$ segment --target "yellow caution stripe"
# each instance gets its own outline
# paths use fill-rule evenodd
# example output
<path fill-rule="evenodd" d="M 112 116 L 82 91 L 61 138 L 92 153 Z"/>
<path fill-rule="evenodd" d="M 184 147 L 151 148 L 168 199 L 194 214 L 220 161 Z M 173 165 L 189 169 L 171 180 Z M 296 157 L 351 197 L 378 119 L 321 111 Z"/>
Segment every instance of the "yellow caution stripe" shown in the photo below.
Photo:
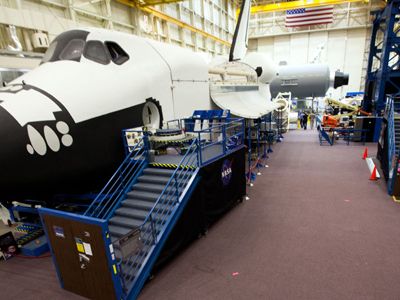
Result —
<path fill-rule="evenodd" d="M 174 169 L 178 168 L 178 166 L 177 164 L 159 163 L 158 163 L 153 162 L 149 164 L 154 167 L 165 168 Z M 179 168 L 186 169 L 192 169 L 192 170 L 196 169 L 196 167 L 191 165 L 181 165 L 183 166 L 179 166 Z"/>

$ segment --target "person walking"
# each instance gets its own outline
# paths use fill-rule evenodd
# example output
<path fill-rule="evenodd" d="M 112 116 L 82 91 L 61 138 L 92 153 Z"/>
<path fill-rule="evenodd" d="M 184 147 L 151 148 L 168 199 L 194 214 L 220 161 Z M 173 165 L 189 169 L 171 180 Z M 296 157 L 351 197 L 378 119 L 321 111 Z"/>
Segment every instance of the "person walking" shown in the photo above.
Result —
<path fill-rule="evenodd" d="M 303 128 L 303 119 L 304 115 L 302 111 L 299 111 L 299 117 L 298 118 L 300 122 L 300 128 Z"/>
<path fill-rule="evenodd" d="M 315 113 L 313 112 L 311 112 L 310 117 L 310 129 L 313 130 L 315 121 Z"/>
<path fill-rule="evenodd" d="M 308 116 L 306 112 L 304 112 L 303 119 L 303 127 L 305 131 L 307 128 Z"/>

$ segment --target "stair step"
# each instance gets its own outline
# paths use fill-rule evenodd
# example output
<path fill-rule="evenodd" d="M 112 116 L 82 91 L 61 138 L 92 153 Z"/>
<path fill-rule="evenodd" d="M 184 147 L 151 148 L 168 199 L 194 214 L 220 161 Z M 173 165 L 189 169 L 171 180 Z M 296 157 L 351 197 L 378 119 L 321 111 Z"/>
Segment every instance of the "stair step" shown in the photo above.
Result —
<path fill-rule="evenodd" d="M 122 271 L 122 274 L 125 280 L 131 282 L 134 280 L 135 276 L 135 272 L 134 271 L 131 275 L 129 272 L 133 269 L 139 269 L 141 265 L 141 263 L 137 262 L 134 263 L 132 262 L 128 264 L 126 263 L 122 263 L 121 267 Z"/>
<path fill-rule="evenodd" d="M 134 189 L 130 192 L 127 193 L 127 199 L 139 199 L 152 202 L 155 202 L 158 198 L 160 194 L 160 193 L 156 192 L 158 193 L 149 192 L 147 191 Z"/>
<path fill-rule="evenodd" d="M 168 177 L 159 176 L 153 175 L 143 175 L 138 178 L 139 183 L 140 182 L 153 183 L 160 184 L 164 184 L 164 185 L 171 179 Z"/>
<path fill-rule="evenodd" d="M 127 199 L 122 203 L 122 207 L 132 208 L 137 209 L 148 211 L 150 211 L 153 207 L 155 205 L 155 201 L 153 202 L 140 200 L 132 199 Z"/>
<path fill-rule="evenodd" d="M 133 187 L 132 191 L 136 191 L 138 190 L 143 191 L 160 194 L 164 189 L 165 188 L 165 184 L 153 184 L 141 182 L 137 182 Z M 168 190 L 172 189 L 172 187 L 169 187 Z"/>
<path fill-rule="evenodd" d="M 174 173 L 175 169 L 171 169 L 153 168 L 146 168 L 143 173 L 147 175 L 156 175 L 172 177 L 170 176 Z"/>
<path fill-rule="evenodd" d="M 129 218 L 118 216 L 114 216 L 114 217 L 110 219 L 109 224 L 118 226 L 128 228 L 128 232 L 133 229 L 142 225 L 143 223 L 143 221 L 131 218 Z"/>
<path fill-rule="evenodd" d="M 132 229 L 119 226 L 115 225 L 108 225 L 109 231 L 112 237 L 112 241 L 125 235 L 129 233 Z"/>
<path fill-rule="evenodd" d="M 142 210 L 123 206 L 115 211 L 115 215 L 118 216 L 126 217 L 127 218 L 131 218 L 144 221 L 147 216 L 149 212 L 149 210 Z"/>

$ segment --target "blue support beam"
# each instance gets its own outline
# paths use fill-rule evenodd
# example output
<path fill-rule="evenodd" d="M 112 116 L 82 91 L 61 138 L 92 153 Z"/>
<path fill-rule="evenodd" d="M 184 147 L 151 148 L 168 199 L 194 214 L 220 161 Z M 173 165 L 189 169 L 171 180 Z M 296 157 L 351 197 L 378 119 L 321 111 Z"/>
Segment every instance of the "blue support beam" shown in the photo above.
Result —
<path fill-rule="evenodd" d="M 396 26 L 399 20 L 400 8 L 400 0 L 389 0 L 387 5 L 383 10 L 374 13 L 375 17 L 372 28 L 370 49 L 367 70 L 367 75 L 364 98 L 362 105 L 362 109 L 372 113 L 377 116 L 382 116 L 386 103 L 386 95 L 400 95 L 400 27 Z"/>

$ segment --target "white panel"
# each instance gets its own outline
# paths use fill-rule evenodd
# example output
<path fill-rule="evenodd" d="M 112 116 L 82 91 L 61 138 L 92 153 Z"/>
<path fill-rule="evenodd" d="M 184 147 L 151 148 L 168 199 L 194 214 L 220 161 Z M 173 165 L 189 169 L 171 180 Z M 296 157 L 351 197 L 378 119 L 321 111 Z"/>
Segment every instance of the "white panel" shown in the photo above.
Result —
<path fill-rule="evenodd" d="M 196 14 L 201 15 L 201 1 L 193 1 L 193 9 Z"/>
<path fill-rule="evenodd" d="M 309 36 L 306 32 L 305 34 L 298 34 L 291 36 L 290 41 L 290 55 L 288 58 L 288 63 L 291 64 L 303 64 L 307 63 L 308 52 Z"/>
<path fill-rule="evenodd" d="M 313 63 L 311 62 L 320 63 L 324 63 L 326 60 L 326 50 L 328 42 L 328 33 L 323 31 L 321 32 L 314 32 L 309 34 L 308 53 L 308 63 Z M 320 59 L 317 58 L 320 56 Z M 317 59 L 315 62 L 316 57 Z M 322 52 L 321 50 L 322 47 Z"/>
<path fill-rule="evenodd" d="M 194 26 L 198 28 L 202 28 L 202 19 L 201 17 L 196 15 L 194 19 L 194 24 L 195 22 Z"/>
<path fill-rule="evenodd" d="M 275 60 L 274 59 L 274 38 L 270 37 L 271 38 L 267 38 L 259 39 L 258 42 L 258 52 L 260 52 L 267 55 L 271 59 L 275 61 L 277 63 L 279 63 Z"/>
<path fill-rule="evenodd" d="M 194 110 L 198 109 L 203 110 L 207 110 L 211 109 L 211 102 L 209 92 L 209 82 L 200 82 L 174 81 L 173 83 L 174 87 L 173 91 L 175 118 L 179 118 L 188 117 L 192 115 Z"/>
<path fill-rule="evenodd" d="M 174 5 L 166 5 L 165 8 L 164 14 L 165 13 L 170 16 L 176 18 L 178 18 L 178 14 L 176 8 L 176 6 Z"/>
<path fill-rule="evenodd" d="M 343 72 L 344 66 L 347 38 L 347 30 L 341 30 L 339 31 L 332 31 L 328 33 L 327 58 L 327 64 L 329 65 L 331 72 L 339 69 Z M 338 88 L 334 90 L 331 88 L 328 92 L 332 97 L 337 99 L 341 97 L 342 93 L 342 88 Z M 352 76 L 350 73 L 350 78 Z"/>
<path fill-rule="evenodd" d="M 277 64 L 281 61 L 287 61 L 289 57 L 290 51 L 290 36 L 278 36 L 274 38 L 274 53 L 273 59 Z"/>
<path fill-rule="evenodd" d="M 186 44 L 190 45 L 194 45 L 194 43 L 192 39 L 192 32 L 187 30 L 185 30 L 183 31 L 184 35 L 184 40 Z"/>
<path fill-rule="evenodd" d="M 131 22 L 131 14 L 130 9 L 127 9 L 126 5 L 124 5 L 114 0 L 111 6 L 111 10 L 113 18 L 113 19 L 118 20 L 118 21 L 123 23 L 130 24 Z"/>
<path fill-rule="evenodd" d="M 208 82 L 208 67 L 203 59 L 195 53 L 188 50 L 178 47 L 174 47 L 170 45 L 150 40 L 148 42 L 160 53 L 161 53 L 164 61 L 168 64 L 171 71 L 171 76 L 173 80 L 180 80 L 201 81 Z"/>
<path fill-rule="evenodd" d="M 215 9 L 213 11 L 213 16 L 214 24 L 218 25 L 219 27 L 221 24 L 219 11 L 215 6 Z"/>
<path fill-rule="evenodd" d="M 203 1 L 204 9 L 204 18 L 208 20 L 211 20 L 211 11 L 209 3 L 205 1 Z"/>
<path fill-rule="evenodd" d="M 186 23 L 191 24 L 191 17 L 190 19 L 191 14 L 188 10 L 182 9 L 181 12 L 181 19 L 180 17 L 181 21 L 182 21 Z"/>
<path fill-rule="evenodd" d="M 366 31 L 365 29 L 359 29 L 355 30 L 347 31 L 347 41 L 345 58 L 344 71 L 350 74 L 348 86 L 343 87 L 344 92 L 350 91 L 352 92 L 359 91 L 360 87 L 360 81 L 363 74 L 361 73 L 362 71 L 363 57 L 365 45 Z"/>
<path fill-rule="evenodd" d="M 169 31 L 170 37 L 171 39 L 180 40 L 180 33 L 179 28 L 178 26 L 174 24 L 170 24 L 169 27 Z"/>
<path fill-rule="evenodd" d="M 190 9 L 190 1 L 186 0 L 187 1 L 183 1 L 182 4 L 183 7 Z"/>

